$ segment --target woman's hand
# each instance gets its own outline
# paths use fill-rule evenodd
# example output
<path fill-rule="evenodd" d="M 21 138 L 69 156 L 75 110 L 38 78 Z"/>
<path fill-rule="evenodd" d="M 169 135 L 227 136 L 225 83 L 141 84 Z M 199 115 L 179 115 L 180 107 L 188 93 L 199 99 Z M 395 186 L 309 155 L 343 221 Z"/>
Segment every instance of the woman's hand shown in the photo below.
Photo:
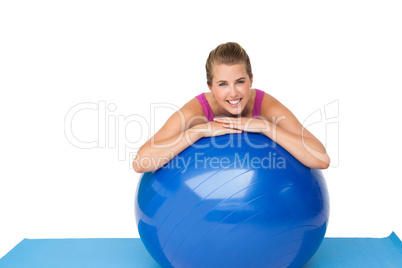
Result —
<path fill-rule="evenodd" d="M 215 121 L 197 125 L 193 127 L 192 126 L 192 131 L 199 132 L 201 132 L 203 137 L 219 136 L 227 134 L 236 133 L 242 133 L 242 130 L 226 126 L 223 123 Z"/>
<path fill-rule="evenodd" d="M 224 128 L 242 130 L 242 131 L 259 133 L 269 131 L 269 122 L 265 120 L 252 118 L 240 117 L 221 117 L 219 118 L 214 118 L 215 123 L 216 122 L 221 123 Z"/>

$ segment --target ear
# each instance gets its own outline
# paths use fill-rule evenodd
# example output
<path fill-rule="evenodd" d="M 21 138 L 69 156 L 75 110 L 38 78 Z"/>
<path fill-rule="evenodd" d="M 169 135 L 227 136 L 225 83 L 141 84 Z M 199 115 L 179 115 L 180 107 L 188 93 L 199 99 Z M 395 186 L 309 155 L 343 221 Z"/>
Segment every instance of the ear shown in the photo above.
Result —
<path fill-rule="evenodd" d="M 252 87 L 253 79 L 253 74 L 251 74 L 250 81 L 250 87 Z"/>
<path fill-rule="evenodd" d="M 212 94 L 214 94 L 214 93 L 210 85 L 207 83 L 207 85 Z"/>

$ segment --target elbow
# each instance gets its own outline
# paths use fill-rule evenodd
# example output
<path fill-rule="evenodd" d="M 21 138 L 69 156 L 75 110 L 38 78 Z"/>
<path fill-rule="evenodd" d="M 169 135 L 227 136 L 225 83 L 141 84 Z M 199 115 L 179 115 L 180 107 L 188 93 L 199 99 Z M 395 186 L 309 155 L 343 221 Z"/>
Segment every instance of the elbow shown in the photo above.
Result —
<path fill-rule="evenodd" d="M 319 169 L 327 169 L 329 167 L 329 163 L 324 162 L 320 162 L 316 168 Z"/>
<path fill-rule="evenodd" d="M 155 171 L 158 167 L 156 166 L 152 163 L 153 161 L 145 157 L 143 158 L 141 158 L 138 153 L 132 164 L 132 166 L 135 172 L 139 173 L 143 173 Z"/>
<path fill-rule="evenodd" d="M 133 161 L 132 165 L 135 172 L 140 173 L 145 173 L 146 171 L 135 161 Z"/>
<path fill-rule="evenodd" d="M 140 173 L 144 173 L 148 171 L 143 167 L 143 162 L 145 161 L 142 161 L 139 153 L 138 153 L 132 163 L 132 166 L 135 172 Z"/>
<path fill-rule="evenodd" d="M 134 171 L 138 173 L 142 173 L 151 172 L 155 170 L 155 168 L 148 166 L 146 167 L 142 166 L 134 161 L 133 163 L 133 167 Z"/>
<path fill-rule="evenodd" d="M 328 155 L 326 153 L 325 156 L 323 159 L 317 159 L 316 167 L 314 168 L 319 169 L 327 169 L 330 165 L 330 159 Z"/>
<path fill-rule="evenodd" d="M 324 153 L 319 155 L 317 154 L 308 156 L 303 159 L 305 161 L 301 161 L 304 165 L 310 168 L 317 169 L 325 169 L 329 168 L 330 164 L 330 159 L 327 153 Z"/>
<path fill-rule="evenodd" d="M 310 163 L 305 163 L 304 165 L 309 168 L 314 169 L 327 169 L 329 167 L 329 163 L 323 162 L 318 160 Z"/>

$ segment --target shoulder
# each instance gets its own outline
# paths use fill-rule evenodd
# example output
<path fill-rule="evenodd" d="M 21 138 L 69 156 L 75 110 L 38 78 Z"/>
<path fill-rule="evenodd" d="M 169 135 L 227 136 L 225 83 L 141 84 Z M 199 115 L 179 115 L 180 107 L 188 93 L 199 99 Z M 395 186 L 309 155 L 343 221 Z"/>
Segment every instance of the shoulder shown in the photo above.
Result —
<path fill-rule="evenodd" d="M 189 127 L 191 127 L 198 124 L 206 123 L 207 121 L 202 105 L 201 105 L 199 100 L 195 97 L 190 100 L 178 111 L 176 113 L 184 118 L 184 119 L 187 123 L 188 121 Z"/>
<path fill-rule="evenodd" d="M 205 92 L 207 93 L 203 93 L 206 99 L 210 105 L 214 105 L 213 104 L 215 101 L 215 99 L 212 93 L 210 92 Z"/>
<path fill-rule="evenodd" d="M 201 104 L 197 97 L 194 97 L 181 107 L 180 110 L 183 112 L 185 112 L 192 115 L 202 115 L 203 113 L 203 109 Z"/>
<path fill-rule="evenodd" d="M 283 104 L 278 100 L 269 94 L 265 93 L 263 101 L 261 108 L 261 114 L 264 118 L 266 120 L 270 121 L 276 125 L 290 132 L 300 135 L 308 136 L 313 137 L 311 133 L 303 127 L 303 126 L 294 114 Z"/>
<path fill-rule="evenodd" d="M 271 114 L 279 111 L 277 110 L 282 108 L 283 106 L 278 100 L 271 95 L 265 92 L 264 91 L 263 98 L 261 104 L 261 114 L 264 115 Z"/>
<path fill-rule="evenodd" d="M 194 97 L 185 104 L 179 109 L 174 112 L 170 117 L 167 122 L 167 124 L 171 127 L 175 127 L 180 124 L 183 128 L 183 124 L 184 124 L 190 127 L 194 125 L 194 123 L 197 124 L 205 123 L 205 120 L 198 120 L 203 117 L 205 118 L 204 113 L 202 106 L 199 101 L 196 97 Z"/>
<path fill-rule="evenodd" d="M 206 123 L 206 121 L 203 111 L 202 107 L 197 98 L 194 98 L 189 101 L 179 109 L 173 113 L 158 132 L 154 135 L 154 139 L 158 140 L 175 135 L 186 130 L 187 129 L 199 124 Z"/>
<path fill-rule="evenodd" d="M 300 124 L 297 119 L 295 115 L 283 104 L 277 99 L 271 95 L 267 93 L 265 93 L 262 101 L 261 108 L 261 114 L 265 119 L 270 121 L 281 126 L 286 123 L 289 124 L 289 123 L 298 125 Z"/>

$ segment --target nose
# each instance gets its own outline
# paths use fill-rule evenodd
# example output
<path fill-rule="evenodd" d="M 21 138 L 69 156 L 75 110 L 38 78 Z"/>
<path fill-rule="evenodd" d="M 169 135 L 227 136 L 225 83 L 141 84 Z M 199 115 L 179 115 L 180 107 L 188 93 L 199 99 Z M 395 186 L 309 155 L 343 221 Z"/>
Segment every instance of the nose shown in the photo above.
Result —
<path fill-rule="evenodd" d="M 230 86 L 229 87 L 228 97 L 231 99 L 234 99 L 237 95 L 237 91 L 235 87 L 235 85 L 232 85 Z"/>

